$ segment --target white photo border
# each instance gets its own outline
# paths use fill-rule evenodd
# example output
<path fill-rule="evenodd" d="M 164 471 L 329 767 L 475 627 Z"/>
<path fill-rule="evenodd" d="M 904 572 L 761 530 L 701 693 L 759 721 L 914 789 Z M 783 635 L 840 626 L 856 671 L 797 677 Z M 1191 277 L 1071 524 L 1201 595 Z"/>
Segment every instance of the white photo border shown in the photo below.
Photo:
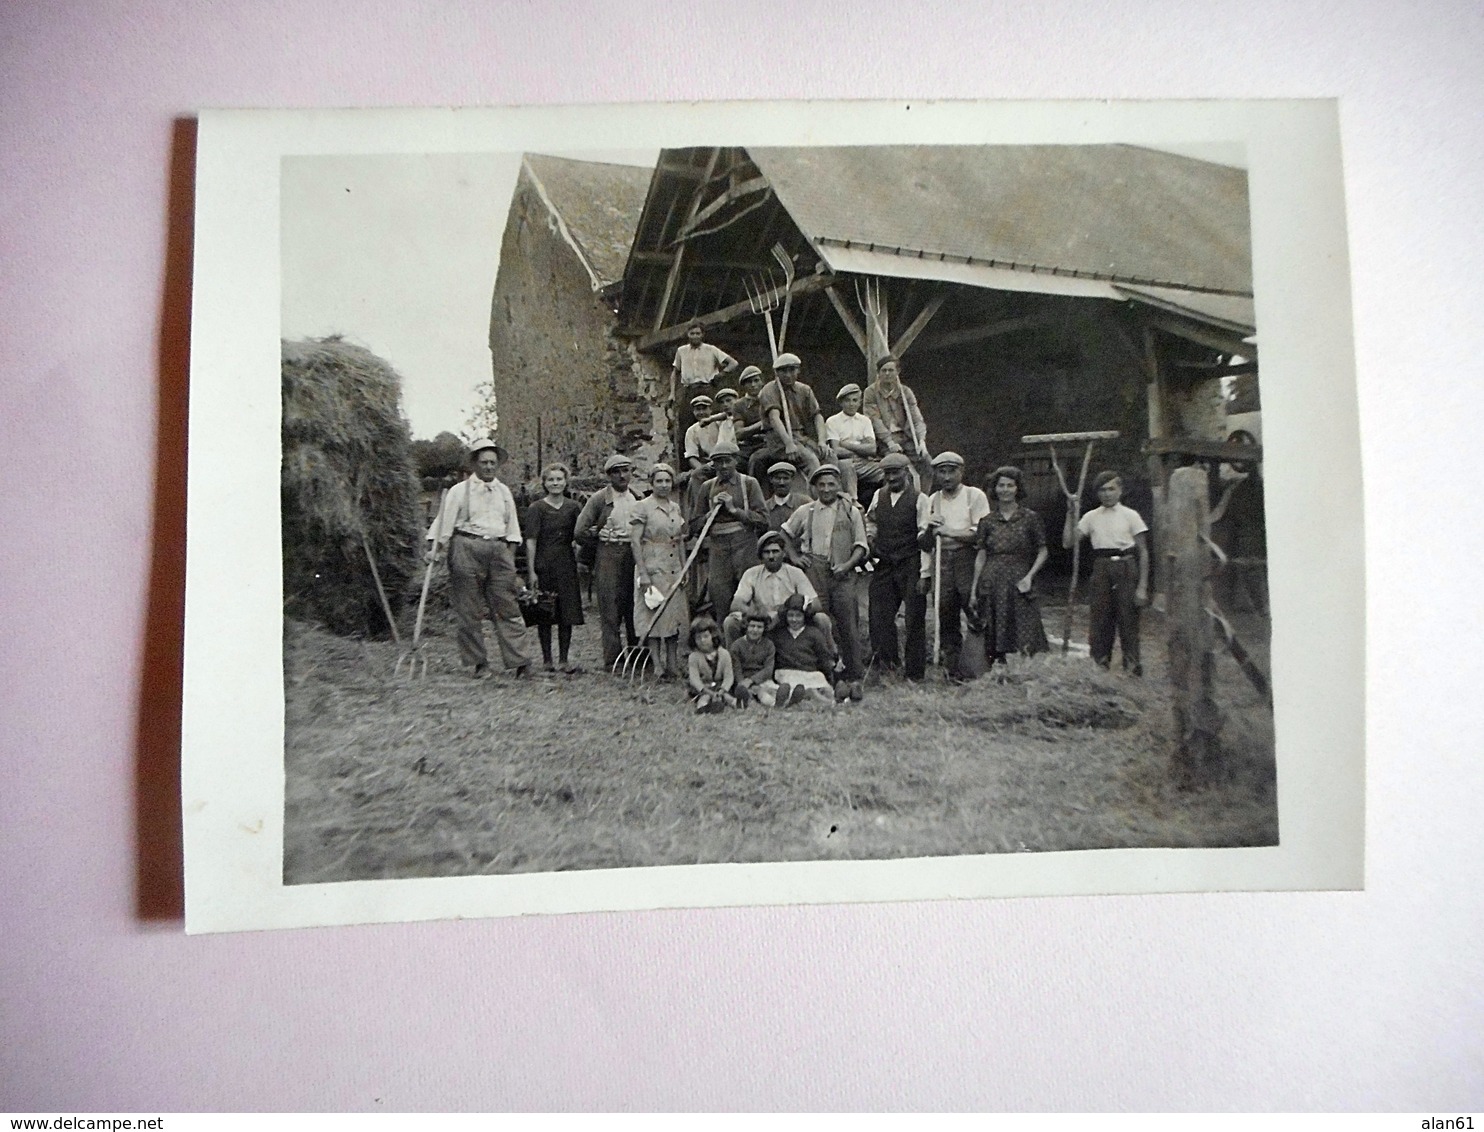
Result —
<path fill-rule="evenodd" d="M 205 111 L 200 114 L 197 149 L 182 753 L 187 930 L 201 932 L 604 910 L 1087 894 L 1359 889 L 1364 881 L 1364 572 L 1360 453 L 1338 107 L 1333 100 L 1295 101 L 961 102 L 759 102 L 424 110 Z M 1280 845 L 1254 848 L 1116 849 L 890 860 L 698 865 L 297 885 L 282 884 L 284 798 L 280 464 L 279 162 L 288 155 L 538 152 L 710 145 L 1093 144 L 1111 142 L 1147 145 L 1239 143 L 1247 154 L 1252 220 L 1254 289 L 1260 338 Z"/>

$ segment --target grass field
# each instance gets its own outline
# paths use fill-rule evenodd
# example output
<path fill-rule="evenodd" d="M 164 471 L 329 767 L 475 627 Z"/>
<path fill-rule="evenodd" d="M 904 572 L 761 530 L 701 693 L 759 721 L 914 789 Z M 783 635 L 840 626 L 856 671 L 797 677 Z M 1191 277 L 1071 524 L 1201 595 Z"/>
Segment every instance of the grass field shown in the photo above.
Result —
<path fill-rule="evenodd" d="M 450 635 L 428 639 L 429 676 L 417 682 L 392 679 L 395 645 L 342 639 L 292 621 L 285 632 L 286 749 L 285 882 L 294 883 L 695 863 L 884 858 L 1121 847 L 1275 845 L 1278 836 L 1271 715 L 1227 656 L 1217 658 L 1228 772 L 1220 782 L 1197 791 L 1179 791 L 1170 783 L 1171 722 L 1158 617 L 1147 618 L 1146 680 L 1104 673 L 1084 658 L 1041 657 L 1015 665 L 1010 681 L 949 685 L 931 672 L 925 686 L 889 679 L 868 685 L 866 702 L 838 708 L 751 709 L 698 718 L 675 683 L 629 687 L 598 671 L 596 618 L 590 614 L 573 655 L 586 674 L 474 682 L 460 669 Z"/>

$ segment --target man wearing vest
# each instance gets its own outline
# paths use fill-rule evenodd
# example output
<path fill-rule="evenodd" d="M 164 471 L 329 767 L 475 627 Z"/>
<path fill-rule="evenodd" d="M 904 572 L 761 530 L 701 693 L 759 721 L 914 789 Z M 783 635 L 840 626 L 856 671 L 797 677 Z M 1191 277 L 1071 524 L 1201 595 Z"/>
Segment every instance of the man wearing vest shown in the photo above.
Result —
<path fill-rule="evenodd" d="M 595 540 L 594 586 L 600 615 L 605 668 L 611 669 L 626 639 L 629 646 L 637 643 L 633 614 L 634 563 L 629 534 L 629 521 L 639 497 L 629 485 L 633 465 L 627 456 L 613 455 L 605 461 L 604 470 L 611 482 L 590 497 L 578 517 L 573 536 L 579 542 Z"/>
<path fill-rule="evenodd" d="M 919 549 L 919 537 L 927 529 L 929 516 L 928 498 L 913 487 L 910 460 L 900 452 L 887 455 L 880 461 L 887 483 L 874 494 L 866 513 L 865 524 L 875 563 L 869 590 L 869 632 L 875 663 L 881 669 L 894 669 L 904 662 L 899 656 L 895 619 L 898 608 L 905 605 L 905 676 L 912 681 L 924 680 L 926 665 L 926 596 L 931 582 L 931 556 Z"/>
<path fill-rule="evenodd" d="M 494 625 L 504 665 L 518 676 L 529 675 L 531 663 L 518 596 L 526 589 L 515 570 L 515 550 L 522 540 L 515 504 L 509 488 L 497 478 L 499 466 L 507 457 L 506 451 L 489 439 L 475 440 L 468 455 L 473 473 L 449 490 L 427 536 L 431 544 L 427 559 L 431 563 L 447 543 L 451 602 L 457 625 L 457 641 L 463 663 L 472 666 L 475 679 L 489 677 L 488 658 L 481 625 L 487 610 Z"/>
<path fill-rule="evenodd" d="M 859 589 L 856 569 L 865 559 L 868 549 L 867 535 L 861 511 L 856 501 L 841 494 L 842 476 L 834 464 L 824 463 L 809 478 L 818 498 L 799 507 L 781 527 L 819 598 L 821 609 L 831 617 L 850 699 L 861 701 L 863 672 L 859 635 Z"/>

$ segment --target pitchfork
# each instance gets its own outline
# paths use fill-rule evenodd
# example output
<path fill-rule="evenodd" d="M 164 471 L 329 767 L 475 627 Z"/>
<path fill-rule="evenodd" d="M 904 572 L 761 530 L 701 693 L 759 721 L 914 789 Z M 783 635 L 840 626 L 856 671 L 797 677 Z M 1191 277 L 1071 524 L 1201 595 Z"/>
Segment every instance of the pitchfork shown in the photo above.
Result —
<path fill-rule="evenodd" d="M 677 591 L 683 584 L 721 507 L 719 503 L 712 507 L 690 553 L 686 559 L 679 574 L 650 619 L 643 632 L 638 635 L 638 644 L 627 646 L 621 650 L 612 667 L 612 673 L 625 679 L 631 683 L 644 678 L 653 668 L 653 661 L 646 642 L 650 632 L 659 621 Z"/>
<path fill-rule="evenodd" d="M 890 350 L 888 330 L 888 310 L 881 298 L 881 285 L 879 279 L 868 277 L 864 281 L 864 289 L 860 277 L 855 280 L 855 291 L 858 305 L 868 321 L 868 337 L 873 329 L 883 353 Z"/>
<path fill-rule="evenodd" d="M 1081 534 L 1076 528 L 1080 518 L 1081 500 L 1093 450 L 1097 441 L 1116 439 L 1121 435 L 1116 431 L 1091 431 L 1087 432 L 1025 435 L 1020 439 L 1023 445 L 1047 443 L 1053 468 L 1061 488 L 1068 501 L 1073 529 L 1072 556 L 1072 567 L 1067 604 L 1064 616 L 1062 654 L 1066 654 L 1069 649 L 1072 615 L 1078 577 Z M 1071 491 L 1056 454 L 1055 443 L 1086 441 L 1076 492 Z"/>
<path fill-rule="evenodd" d="M 774 274 L 770 271 L 758 272 L 754 277 L 744 277 L 743 281 L 751 310 L 756 314 L 763 314 L 766 320 L 768 337 L 772 359 L 776 361 L 781 349 L 780 340 L 775 334 L 772 312 L 779 306 L 778 286 Z"/>
<path fill-rule="evenodd" d="M 427 657 L 421 650 L 421 636 L 426 606 L 434 564 L 431 557 L 426 566 L 410 649 L 403 651 L 399 656 L 394 667 L 394 676 L 399 675 L 405 661 L 408 679 L 416 679 L 426 676 L 428 667 Z M 438 530 L 437 524 L 441 517 L 447 488 L 440 494 L 434 529 Z"/>

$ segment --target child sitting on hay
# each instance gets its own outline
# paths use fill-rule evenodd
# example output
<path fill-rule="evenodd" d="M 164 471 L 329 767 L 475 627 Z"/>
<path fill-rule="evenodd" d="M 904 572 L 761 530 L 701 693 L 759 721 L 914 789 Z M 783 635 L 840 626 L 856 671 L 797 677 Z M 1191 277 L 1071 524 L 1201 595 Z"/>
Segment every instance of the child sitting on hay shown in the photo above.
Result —
<path fill-rule="evenodd" d="M 739 706 L 737 697 L 733 694 L 734 680 L 732 661 L 727 649 L 720 647 L 720 631 L 713 618 L 702 616 L 691 621 L 689 634 L 690 650 L 688 661 L 688 680 L 697 713 L 719 713 L 729 707 Z"/>
<path fill-rule="evenodd" d="M 791 706 L 810 700 L 832 707 L 836 701 L 831 687 L 836 658 L 825 635 L 816 625 L 807 622 L 803 596 L 796 593 L 787 598 L 780 610 L 784 622 L 771 634 L 776 654 L 774 678 L 778 685 L 776 700 L 777 706 Z"/>

